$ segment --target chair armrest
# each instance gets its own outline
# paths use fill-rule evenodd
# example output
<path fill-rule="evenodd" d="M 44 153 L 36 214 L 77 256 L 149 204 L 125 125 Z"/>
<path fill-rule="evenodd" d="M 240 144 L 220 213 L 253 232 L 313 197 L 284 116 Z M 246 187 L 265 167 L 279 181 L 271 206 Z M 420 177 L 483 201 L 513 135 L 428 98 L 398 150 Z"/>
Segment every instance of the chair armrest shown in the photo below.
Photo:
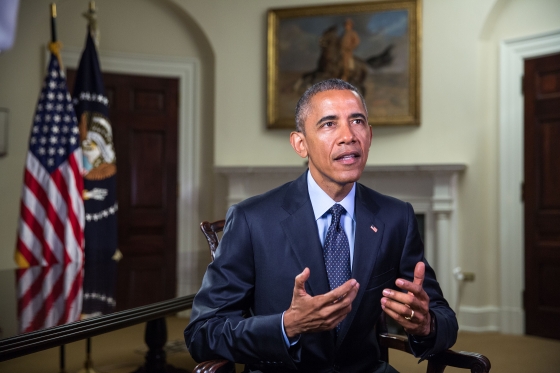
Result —
<path fill-rule="evenodd" d="M 443 372 L 446 366 L 465 369 L 470 369 L 471 373 L 489 373 L 491 366 L 489 359 L 483 355 L 476 353 L 461 351 L 445 350 L 427 359 L 429 365 L 428 372 Z M 380 346 L 390 348 L 412 354 L 407 336 L 384 333 L 378 335 Z"/>
<path fill-rule="evenodd" d="M 219 360 L 211 360 L 202 362 L 194 368 L 193 373 L 235 373 L 235 367 L 234 363 L 226 360 L 221 359 Z"/>
<path fill-rule="evenodd" d="M 447 366 L 466 369 L 470 369 L 471 373 L 489 373 L 491 366 L 489 359 L 483 355 L 476 353 L 461 351 L 445 350 L 428 359 L 429 363 L 435 366 Z"/>
<path fill-rule="evenodd" d="M 383 347 L 391 348 L 412 354 L 412 351 L 409 344 L 407 336 L 386 333 L 378 335 L 380 345 Z"/>

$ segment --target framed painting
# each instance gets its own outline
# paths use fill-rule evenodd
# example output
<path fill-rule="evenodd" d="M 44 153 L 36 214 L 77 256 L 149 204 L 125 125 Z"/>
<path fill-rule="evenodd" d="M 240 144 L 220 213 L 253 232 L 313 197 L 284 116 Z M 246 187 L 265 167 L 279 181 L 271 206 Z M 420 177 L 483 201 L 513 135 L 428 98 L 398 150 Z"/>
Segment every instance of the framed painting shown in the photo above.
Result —
<path fill-rule="evenodd" d="M 268 11 L 267 127 L 278 129 L 295 129 L 294 114 L 297 101 L 306 89 L 318 81 L 330 78 L 337 78 L 345 80 L 357 87 L 365 98 L 370 124 L 376 126 L 420 125 L 420 48 L 421 0 L 393 0 L 306 7 L 272 9 Z"/>

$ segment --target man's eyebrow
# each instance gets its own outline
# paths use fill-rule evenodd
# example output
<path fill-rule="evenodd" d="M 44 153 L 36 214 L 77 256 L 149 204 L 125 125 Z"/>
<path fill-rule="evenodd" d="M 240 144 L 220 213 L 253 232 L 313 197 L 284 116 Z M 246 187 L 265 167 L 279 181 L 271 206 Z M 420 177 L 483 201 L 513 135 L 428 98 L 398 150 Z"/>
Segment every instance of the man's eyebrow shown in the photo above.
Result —
<path fill-rule="evenodd" d="M 349 118 L 352 119 L 356 118 L 360 118 L 367 122 L 367 119 L 364 114 L 360 113 L 354 113 L 350 115 Z"/>
<path fill-rule="evenodd" d="M 334 120 L 338 119 L 338 116 L 334 115 L 328 115 L 322 118 L 315 124 L 318 125 L 325 121 Z"/>

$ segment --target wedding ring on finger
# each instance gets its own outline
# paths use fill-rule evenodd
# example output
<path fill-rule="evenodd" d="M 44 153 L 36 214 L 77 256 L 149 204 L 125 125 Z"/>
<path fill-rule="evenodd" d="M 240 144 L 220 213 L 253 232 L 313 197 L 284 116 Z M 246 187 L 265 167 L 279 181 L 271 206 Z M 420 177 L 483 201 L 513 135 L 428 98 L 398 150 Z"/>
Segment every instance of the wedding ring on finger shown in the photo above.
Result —
<path fill-rule="evenodd" d="M 409 316 L 404 316 L 405 319 L 409 321 L 414 317 L 414 310 L 411 310 L 411 315 Z"/>

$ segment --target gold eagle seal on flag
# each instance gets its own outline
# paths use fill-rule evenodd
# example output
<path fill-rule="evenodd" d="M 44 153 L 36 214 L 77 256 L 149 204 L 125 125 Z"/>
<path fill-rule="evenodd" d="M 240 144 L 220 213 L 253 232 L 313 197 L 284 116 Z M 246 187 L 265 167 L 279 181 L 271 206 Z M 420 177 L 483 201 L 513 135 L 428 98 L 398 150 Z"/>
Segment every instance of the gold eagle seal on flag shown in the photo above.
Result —
<path fill-rule="evenodd" d="M 112 129 L 108 119 L 99 113 L 95 112 L 85 111 L 80 118 L 79 128 L 83 154 L 84 178 L 91 180 L 101 180 L 107 178 L 116 174 L 116 159 L 113 141 Z"/>

